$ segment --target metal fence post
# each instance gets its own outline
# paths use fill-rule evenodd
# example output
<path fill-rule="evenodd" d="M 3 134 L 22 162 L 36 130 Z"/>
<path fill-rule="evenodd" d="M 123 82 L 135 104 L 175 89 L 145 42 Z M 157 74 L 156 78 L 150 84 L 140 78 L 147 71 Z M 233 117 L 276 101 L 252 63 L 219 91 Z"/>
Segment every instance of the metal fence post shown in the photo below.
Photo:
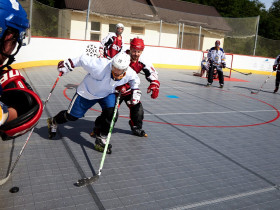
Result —
<path fill-rule="evenodd" d="M 255 56 L 257 42 L 258 30 L 260 17 L 259 15 L 258 17 L 256 31 L 256 35 L 254 47 L 253 54 Z"/>
<path fill-rule="evenodd" d="M 88 22 L 90 10 L 90 6 L 91 0 L 88 0 L 88 6 L 87 13 L 86 22 L 85 35 L 85 39 L 84 37 L 85 41 L 87 36 Z"/>
<path fill-rule="evenodd" d="M 162 20 L 160 20 L 160 28 L 159 39 L 158 46 L 160 46 L 161 39 L 162 27 Z"/>
<path fill-rule="evenodd" d="M 183 45 L 183 41 L 184 29 L 184 22 L 182 25 L 182 31 L 181 44 L 181 50 Z"/>

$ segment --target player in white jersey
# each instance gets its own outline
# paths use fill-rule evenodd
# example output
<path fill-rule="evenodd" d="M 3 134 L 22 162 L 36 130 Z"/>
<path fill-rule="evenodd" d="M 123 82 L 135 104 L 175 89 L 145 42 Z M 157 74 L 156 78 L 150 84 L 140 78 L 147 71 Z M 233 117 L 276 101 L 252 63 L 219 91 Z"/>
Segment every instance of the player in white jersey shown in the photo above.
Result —
<path fill-rule="evenodd" d="M 64 74 L 75 69 L 75 67 L 83 67 L 88 73 L 78 87 L 76 92 L 69 106 L 68 110 L 64 110 L 60 112 L 54 117 L 48 119 L 49 138 L 53 138 L 56 134 L 57 124 L 62 124 L 68 121 L 74 121 L 83 117 L 87 110 L 97 103 L 102 107 L 102 113 L 95 121 L 96 126 L 100 127 L 100 134 L 96 138 L 96 145 L 104 148 L 110 127 L 110 125 L 113 115 L 116 98 L 115 92 L 115 88 L 124 84 L 129 83 L 132 89 L 136 90 L 139 88 L 140 80 L 135 71 L 129 67 L 130 61 L 130 56 L 125 53 L 119 53 L 111 60 L 104 58 L 94 58 L 84 55 L 80 57 L 59 62 L 58 67 L 58 71 Z M 135 96 L 130 103 L 136 103 L 140 100 L 139 96 Z M 110 153 L 112 145 L 109 145 L 109 150 L 106 152 Z"/>
<path fill-rule="evenodd" d="M 277 92 L 279 88 L 280 78 L 280 55 L 278 55 L 275 60 L 273 67 L 273 70 L 277 72 L 276 73 L 275 88 L 274 93 L 275 93 Z"/>
<path fill-rule="evenodd" d="M 108 59 L 112 59 L 115 55 L 121 51 L 123 47 L 122 37 L 121 33 L 122 34 L 124 29 L 124 25 L 120 23 L 119 22 L 116 26 L 116 32 L 114 33 L 110 33 L 99 43 L 101 44 L 100 49 L 100 57 L 104 57 Z"/>
<path fill-rule="evenodd" d="M 220 86 L 220 88 L 223 88 L 224 84 L 224 79 L 223 72 L 222 68 L 225 68 L 226 66 L 226 61 L 225 54 L 224 50 L 220 47 L 220 42 L 218 39 L 215 43 L 215 47 L 213 47 L 209 50 L 207 55 L 208 59 L 208 61 L 210 64 L 208 77 L 208 81 L 207 86 L 211 86 L 213 81 L 213 73 L 215 69 L 217 70 Z"/>

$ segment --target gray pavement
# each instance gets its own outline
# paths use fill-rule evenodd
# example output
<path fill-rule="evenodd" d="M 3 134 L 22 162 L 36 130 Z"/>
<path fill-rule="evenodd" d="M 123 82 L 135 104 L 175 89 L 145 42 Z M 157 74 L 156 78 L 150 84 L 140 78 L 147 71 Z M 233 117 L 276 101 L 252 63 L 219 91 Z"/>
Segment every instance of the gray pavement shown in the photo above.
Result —
<path fill-rule="evenodd" d="M 62 77 L 56 87 L 42 116 L 31 137 L 21 158 L 8 182 L 0 187 L 0 210 L 17 209 L 37 210 L 44 209 L 132 209 L 253 209 L 280 209 L 280 194 L 278 186 L 280 182 L 280 147 L 279 94 L 273 94 L 275 76 L 269 80 L 262 91 L 255 95 L 251 94 L 250 90 L 258 90 L 268 75 L 257 75 L 245 76 L 234 72 L 232 76 L 249 82 L 225 81 L 224 89 L 218 89 L 218 81 L 214 81 L 213 87 L 205 88 L 206 78 L 194 77 L 192 71 L 168 69 L 158 69 L 161 85 L 159 99 L 153 100 L 146 93 L 147 83 L 141 74 L 142 103 L 145 111 L 145 121 L 143 126 L 149 138 L 141 138 L 132 135 L 128 124 L 129 110 L 123 103 L 120 109 L 120 116 L 113 132 L 111 139 L 113 154 L 107 155 L 101 177 L 97 182 L 87 187 L 80 188 L 73 185 L 78 179 L 91 176 L 98 172 L 102 154 L 93 149 L 94 141 L 89 135 L 93 126 L 93 122 L 100 112 L 89 110 L 85 117 L 76 122 L 71 122 L 60 126 L 57 137 L 51 141 L 47 137 L 46 119 L 67 108 L 77 85 L 83 78 L 86 72 L 79 68 Z M 54 66 L 26 68 L 21 72 L 44 102 L 58 74 Z M 16 159 L 27 137 L 27 134 L 16 139 L 0 142 L 0 179 L 5 177 Z M 9 189 L 14 186 L 19 186 L 19 193 L 10 193 Z M 100 110 L 99 104 L 94 109 Z"/>

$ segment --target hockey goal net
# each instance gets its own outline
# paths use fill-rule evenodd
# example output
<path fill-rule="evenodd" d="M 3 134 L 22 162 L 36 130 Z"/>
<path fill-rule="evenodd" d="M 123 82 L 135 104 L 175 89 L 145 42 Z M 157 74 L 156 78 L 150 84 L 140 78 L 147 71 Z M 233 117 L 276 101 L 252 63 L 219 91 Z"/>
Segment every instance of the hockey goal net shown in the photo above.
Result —
<path fill-rule="evenodd" d="M 230 79 L 231 75 L 232 70 L 231 72 L 233 61 L 233 54 L 227 53 L 226 54 L 226 67 L 228 68 L 223 68 L 224 75 L 225 77 L 229 77 Z M 203 55 L 202 59 L 206 57 L 207 59 L 207 53 L 208 53 L 207 51 L 203 51 Z"/>

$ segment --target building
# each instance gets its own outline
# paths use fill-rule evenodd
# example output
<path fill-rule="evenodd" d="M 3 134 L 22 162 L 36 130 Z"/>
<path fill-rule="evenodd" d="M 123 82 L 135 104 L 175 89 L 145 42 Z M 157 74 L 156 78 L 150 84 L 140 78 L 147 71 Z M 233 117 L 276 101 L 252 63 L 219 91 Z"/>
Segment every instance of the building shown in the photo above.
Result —
<path fill-rule="evenodd" d="M 211 48 L 214 44 L 215 40 L 220 40 L 223 46 L 224 34 L 231 29 L 219 14 L 214 7 L 191 3 L 178 0 L 91 0 L 88 23 L 86 25 L 88 4 L 88 0 L 62 0 L 57 2 L 56 6 L 60 9 L 58 12 L 58 27 L 54 29 L 59 37 L 74 39 L 81 39 L 101 41 L 108 33 L 115 31 L 115 25 L 120 22 L 125 25 L 125 29 L 123 33 L 123 39 L 125 43 L 129 43 L 132 38 L 137 37 L 143 38 L 146 45 L 155 45 L 169 47 L 174 47 L 186 49 L 201 50 L 205 50 Z M 38 28 L 48 28 L 48 26 L 39 25 Z M 45 12 L 39 11 L 37 15 L 38 16 Z M 35 17 L 35 21 L 40 19 Z M 48 35 L 52 37 L 57 35 Z M 32 13 L 36 16 L 36 12 Z"/>

